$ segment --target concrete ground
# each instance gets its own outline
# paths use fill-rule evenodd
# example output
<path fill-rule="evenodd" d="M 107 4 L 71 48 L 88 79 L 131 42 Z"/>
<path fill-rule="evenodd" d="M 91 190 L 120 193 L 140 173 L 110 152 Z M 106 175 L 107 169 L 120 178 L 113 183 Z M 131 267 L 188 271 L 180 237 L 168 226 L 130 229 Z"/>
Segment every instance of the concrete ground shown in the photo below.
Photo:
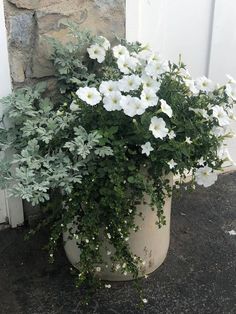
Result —
<path fill-rule="evenodd" d="M 183 189 L 179 198 L 174 197 L 173 202 L 171 245 L 168 256 L 164 264 L 148 278 L 141 281 L 144 291 L 144 296 L 148 299 L 148 303 L 142 311 L 136 306 L 137 298 L 136 293 L 132 283 L 120 283 L 112 284 L 112 289 L 104 289 L 95 296 L 91 305 L 86 308 L 82 307 L 80 302 L 83 291 L 77 290 L 74 286 L 69 270 L 69 265 L 66 259 L 62 247 L 58 253 L 58 261 L 53 265 L 48 265 L 46 252 L 41 250 L 47 239 L 45 233 L 41 233 L 29 241 L 24 241 L 24 236 L 27 230 L 23 228 L 16 230 L 4 230 L 0 232 L 0 314 L 67 314 L 74 313 L 127 314 L 131 313 L 140 314 L 158 313 L 169 314 L 193 313 L 202 314 L 236 314 L 236 236 L 228 234 L 229 230 L 236 230 L 236 173 L 221 175 L 216 185 L 208 189 L 198 188 L 194 193 L 190 194 Z"/>

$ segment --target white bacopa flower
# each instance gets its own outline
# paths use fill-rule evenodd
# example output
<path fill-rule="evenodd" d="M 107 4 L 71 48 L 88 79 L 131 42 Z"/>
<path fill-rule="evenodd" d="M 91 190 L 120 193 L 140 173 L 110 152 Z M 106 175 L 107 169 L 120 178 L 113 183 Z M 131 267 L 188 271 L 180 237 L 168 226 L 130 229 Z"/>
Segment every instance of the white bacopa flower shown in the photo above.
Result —
<path fill-rule="evenodd" d="M 148 303 L 148 300 L 145 298 L 143 298 L 142 301 L 145 305 L 146 304 Z"/>
<path fill-rule="evenodd" d="M 174 167 L 178 164 L 172 159 L 168 162 L 166 163 L 168 164 L 170 169 L 176 168 Z"/>
<path fill-rule="evenodd" d="M 73 101 L 70 105 L 70 110 L 74 112 L 75 111 L 79 111 L 80 107 L 77 105 L 75 101 Z"/>
<path fill-rule="evenodd" d="M 142 115 L 145 111 L 146 108 L 145 107 L 139 98 L 135 97 L 131 97 L 130 95 L 126 96 L 123 96 L 120 104 L 123 109 L 125 114 L 131 117 L 133 117 L 136 115 Z"/>
<path fill-rule="evenodd" d="M 209 166 L 205 166 L 197 169 L 195 174 L 195 178 L 198 185 L 203 185 L 204 187 L 208 187 L 215 183 L 217 179 L 217 175 Z"/>
<path fill-rule="evenodd" d="M 163 73 L 169 70 L 168 62 L 167 61 L 161 62 L 154 61 L 150 61 L 145 68 L 145 70 L 146 74 L 150 76 L 154 79 L 156 79 Z"/>
<path fill-rule="evenodd" d="M 197 79 L 196 78 L 195 84 L 197 89 L 205 92 L 209 92 L 213 91 L 215 87 L 213 82 L 211 82 L 213 81 L 204 76 L 203 76 L 201 77 Z"/>
<path fill-rule="evenodd" d="M 192 141 L 190 137 L 186 137 L 185 142 L 188 144 L 192 144 Z"/>
<path fill-rule="evenodd" d="M 175 132 L 172 130 L 170 131 L 169 131 L 168 135 L 169 139 L 174 139 L 176 136 Z"/>
<path fill-rule="evenodd" d="M 110 256 L 111 255 L 111 251 L 107 251 L 107 255 Z"/>
<path fill-rule="evenodd" d="M 205 161 L 203 157 L 201 157 L 197 162 L 198 165 L 200 166 L 204 166 L 205 165 Z"/>
<path fill-rule="evenodd" d="M 95 268 L 96 272 L 101 272 L 101 267 L 97 267 Z"/>
<path fill-rule="evenodd" d="M 108 239 L 111 239 L 111 235 L 112 234 L 108 233 L 107 234 Z"/>
<path fill-rule="evenodd" d="M 137 75 L 131 74 L 133 75 L 127 75 L 123 76 L 123 78 L 119 80 L 118 84 L 120 91 L 127 92 L 128 92 L 132 90 L 137 90 L 139 87 L 141 83 L 141 80 L 139 76 Z"/>
<path fill-rule="evenodd" d="M 152 147 L 150 142 L 149 141 L 147 142 L 143 145 L 141 145 L 142 150 L 142 154 L 146 154 L 148 157 L 150 154 L 150 152 L 154 150 L 153 147 Z"/>
<path fill-rule="evenodd" d="M 106 52 L 104 48 L 97 44 L 93 44 L 95 45 L 91 45 L 87 50 L 89 54 L 89 56 L 91 59 L 95 59 L 100 63 L 101 63 L 105 60 Z"/>
<path fill-rule="evenodd" d="M 115 46 L 112 48 L 114 57 L 118 59 L 119 58 L 122 56 L 129 56 L 129 52 L 127 48 L 126 47 L 121 45 L 116 45 L 118 46 Z"/>
<path fill-rule="evenodd" d="M 82 100 L 84 101 L 88 104 L 92 106 L 93 106 L 99 103 L 101 100 L 102 99 L 100 94 L 97 90 L 96 88 L 92 87 L 80 87 L 76 92 L 77 96 Z"/>
<path fill-rule="evenodd" d="M 224 110 L 223 108 L 218 105 L 215 105 L 212 109 L 213 111 L 212 116 L 218 120 L 220 126 L 225 126 L 230 124 L 229 118 L 227 114 Z"/>
<path fill-rule="evenodd" d="M 166 128 L 166 124 L 163 118 L 158 118 L 157 116 L 153 116 L 155 117 L 152 117 L 150 127 L 149 125 L 149 130 L 152 132 L 154 137 L 156 138 L 160 138 L 162 139 L 167 136 L 169 130 Z"/>
<path fill-rule="evenodd" d="M 117 61 L 117 64 L 120 71 L 125 74 L 130 74 L 131 71 L 135 71 L 138 64 L 138 59 L 135 58 L 128 55 L 124 55 L 124 56 L 119 57 Z"/>
<path fill-rule="evenodd" d="M 169 116 L 171 118 L 173 114 L 173 112 L 171 108 L 167 103 L 166 101 L 162 99 L 161 101 L 160 99 L 161 104 L 161 108 L 162 112 Z"/>
<path fill-rule="evenodd" d="M 120 105 L 121 100 L 122 96 L 120 92 L 116 91 L 115 91 L 113 92 L 112 92 L 108 95 L 103 98 L 103 103 L 104 108 L 108 111 L 113 111 L 120 110 L 123 108 Z"/>
<path fill-rule="evenodd" d="M 146 108 L 148 107 L 152 107 L 157 105 L 159 97 L 158 99 L 158 95 L 157 97 L 156 93 L 153 89 L 149 88 L 145 88 L 142 92 L 141 95 L 141 99 L 143 103 L 146 107 Z"/>
<path fill-rule="evenodd" d="M 111 284 L 105 284 L 105 288 L 110 289 L 111 288 Z"/>
<path fill-rule="evenodd" d="M 115 267 L 115 270 L 118 271 L 121 267 L 120 263 L 119 265 L 118 263 Z"/>
<path fill-rule="evenodd" d="M 184 79 L 184 82 L 185 84 L 193 94 L 193 95 L 197 95 L 199 92 L 197 88 L 196 89 L 194 80 L 190 79 Z"/>
<path fill-rule="evenodd" d="M 115 81 L 110 80 L 108 81 L 103 81 L 100 85 L 99 89 L 100 93 L 101 93 L 107 96 L 108 95 L 112 92 L 118 91 L 119 90 L 118 87 L 118 83 Z"/>
<path fill-rule="evenodd" d="M 145 74 L 143 74 L 141 78 L 142 79 L 143 89 L 147 89 L 145 88 L 151 89 L 157 93 L 160 88 L 161 83 L 158 81 L 153 79 L 149 76 Z"/>
<path fill-rule="evenodd" d="M 105 50 L 108 50 L 110 47 L 110 43 L 107 38 L 106 38 L 103 36 L 99 36 L 99 40 L 100 38 L 102 42 L 101 45 Z"/>

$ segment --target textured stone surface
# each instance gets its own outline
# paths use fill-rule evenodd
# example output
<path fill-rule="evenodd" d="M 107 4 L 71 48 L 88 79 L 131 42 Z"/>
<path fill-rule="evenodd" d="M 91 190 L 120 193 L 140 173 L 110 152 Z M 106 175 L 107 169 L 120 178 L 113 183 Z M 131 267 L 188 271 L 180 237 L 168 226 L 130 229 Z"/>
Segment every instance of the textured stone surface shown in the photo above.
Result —
<path fill-rule="evenodd" d="M 207 189 L 199 188 L 193 193 L 189 194 L 183 189 L 179 198 L 175 197 L 173 201 L 171 242 L 168 256 L 164 264 L 147 279 L 142 279 L 140 282 L 143 288 L 144 297 L 148 298 L 148 304 L 141 311 L 137 306 L 137 294 L 131 282 L 119 283 L 112 283 L 112 289 L 104 289 L 95 295 L 91 305 L 87 307 L 81 306 L 81 296 L 85 291 L 75 289 L 72 278 L 69 272 L 69 266 L 62 248 L 60 248 L 55 265 L 48 265 L 46 253 L 40 249 L 47 242 L 47 235 L 43 232 L 28 242 L 24 241 L 25 229 L 13 230 L 4 230 L 0 232 L 0 314 L 27 314 L 99 314 L 214 314 L 236 314 L 235 292 L 236 280 L 235 272 L 236 262 L 236 236 L 230 236 L 228 231 L 236 228 L 236 173 L 221 175 L 217 184 Z"/>
<path fill-rule="evenodd" d="M 10 62 L 16 64 L 16 61 L 12 58 L 18 53 L 25 58 L 19 62 L 24 63 L 26 68 L 25 75 L 25 82 L 30 83 L 30 79 L 42 79 L 53 75 L 52 63 L 49 61 L 50 53 L 50 46 L 43 40 L 47 37 L 53 37 L 58 39 L 64 43 L 69 39 L 68 34 L 61 22 L 66 19 L 72 20 L 81 25 L 81 28 L 87 28 L 95 33 L 104 35 L 111 39 L 114 38 L 114 34 L 123 37 L 125 33 L 125 0 L 97 0 L 95 1 L 89 0 L 4 0 L 5 6 L 5 11 L 9 40 Z M 11 67 L 13 83 L 16 87 L 18 83 L 24 83 L 21 67 L 18 74 L 16 68 Z"/>

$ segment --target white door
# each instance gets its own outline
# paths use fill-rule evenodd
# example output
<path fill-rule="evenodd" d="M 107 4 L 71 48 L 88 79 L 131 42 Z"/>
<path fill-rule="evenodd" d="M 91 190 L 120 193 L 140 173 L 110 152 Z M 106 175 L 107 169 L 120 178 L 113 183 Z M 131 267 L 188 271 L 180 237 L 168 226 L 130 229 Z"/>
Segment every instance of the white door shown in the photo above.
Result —
<path fill-rule="evenodd" d="M 204 75 L 208 76 L 215 81 L 221 83 L 226 81 L 225 74 L 231 74 L 236 79 L 236 0 L 126 0 L 126 36 L 128 40 L 137 40 L 144 43 L 150 43 L 153 48 L 158 51 L 165 57 L 173 61 L 177 61 L 180 53 L 184 62 L 188 67 L 193 77 Z M 236 161 L 236 139 L 229 140 L 229 149 L 232 158 Z M 236 123 L 232 125 L 236 133 Z"/>
<path fill-rule="evenodd" d="M 8 55 L 7 44 L 5 23 L 4 16 L 3 1 L 0 1 L 0 98 L 7 95 L 11 92 L 11 83 L 9 67 Z M 7 191 L 0 191 L 0 223 L 7 222 L 13 227 L 15 227 L 23 223 L 23 211 L 22 204 L 21 200 L 11 197 L 7 197 Z M 0 106 L 0 118 L 2 115 L 2 109 Z"/>

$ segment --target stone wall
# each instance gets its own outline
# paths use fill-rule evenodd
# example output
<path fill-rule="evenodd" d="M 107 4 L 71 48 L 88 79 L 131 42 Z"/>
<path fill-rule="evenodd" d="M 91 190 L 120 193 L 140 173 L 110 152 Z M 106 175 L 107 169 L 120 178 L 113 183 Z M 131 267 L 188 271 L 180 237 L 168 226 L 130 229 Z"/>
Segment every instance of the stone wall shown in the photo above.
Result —
<path fill-rule="evenodd" d="M 116 34 L 122 38 L 125 33 L 125 0 L 4 0 L 5 8 L 6 23 L 8 32 L 8 38 L 10 62 L 11 74 L 13 85 L 16 87 L 32 83 L 39 80 L 47 80 L 49 84 L 53 86 L 53 70 L 51 62 L 49 60 L 50 51 L 49 46 L 45 38 L 50 37 L 56 38 L 65 44 L 68 39 L 68 32 L 61 22 L 70 19 L 81 25 L 81 28 L 87 28 L 95 33 L 104 35 L 111 39 Z"/>
<path fill-rule="evenodd" d="M 81 25 L 81 28 L 86 28 L 97 34 L 103 35 L 110 39 L 116 34 L 120 37 L 124 37 L 125 33 L 125 0 L 4 0 L 6 23 L 8 34 L 8 41 L 11 75 L 13 87 L 18 87 L 33 84 L 40 80 L 47 81 L 49 91 L 54 89 L 55 82 L 52 64 L 49 60 L 50 52 L 50 48 L 45 38 L 50 37 L 58 39 L 65 44 L 69 37 L 67 29 L 61 22 L 69 19 L 74 21 Z M 40 212 L 38 208 L 33 208 L 24 201 L 24 211 L 26 219 L 32 227 L 39 219 Z"/>

